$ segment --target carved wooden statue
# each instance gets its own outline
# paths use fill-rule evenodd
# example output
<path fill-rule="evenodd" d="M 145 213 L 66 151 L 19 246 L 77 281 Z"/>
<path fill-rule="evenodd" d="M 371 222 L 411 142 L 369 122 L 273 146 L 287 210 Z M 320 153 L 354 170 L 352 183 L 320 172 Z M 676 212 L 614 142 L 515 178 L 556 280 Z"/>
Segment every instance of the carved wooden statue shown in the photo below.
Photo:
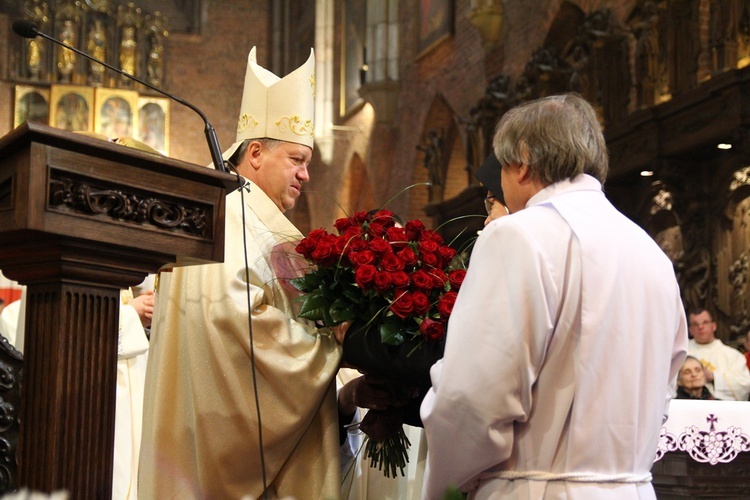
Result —
<path fill-rule="evenodd" d="M 75 68 L 76 60 L 76 54 L 71 50 L 59 47 L 57 54 L 57 68 L 61 81 L 66 83 L 71 82 L 71 76 Z M 76 47 L 77 41 L 75 26 L 72 20 L 65 20 L 63 24 L 63 29 L 60 36 L 60 40 L 65 44 L 72 47 Z"/>
<path fill-rule="evenodd" d="M 441 201 L 444 188 L 444 172 L 443 137 L 443 132 L 439 133 L 434 129 L 430 129 L 425 138 L 423 144 L 417 146 L 418 149 L 424 152 L 424 167 L 429 171 L 429 198 L 430 202 Z"/>
<path fill-rule="evenodd" d="M 106 49 L 107 37 L 101 19 L 96 19 L 88 35 L 87 50 L 89 54 L 98 59 L 106 62 Z M 101 64 L 90 61 L 89 67 L 90 69 L 88 77 L 89 83 L 95 86 L 99 86 L 103 84 L 105 67 Z"/>

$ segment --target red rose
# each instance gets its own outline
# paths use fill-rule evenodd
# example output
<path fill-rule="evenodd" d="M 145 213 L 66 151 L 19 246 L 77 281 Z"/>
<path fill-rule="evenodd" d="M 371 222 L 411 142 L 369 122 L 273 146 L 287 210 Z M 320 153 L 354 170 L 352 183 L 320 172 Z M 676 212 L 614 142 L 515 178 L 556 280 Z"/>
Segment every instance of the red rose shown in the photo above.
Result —
<path fill-rule="evenodd" d="M 370 214 L 369 216 L 367 212 L 357 212 L 352 216 L 353 222 L 359 225 L 370 220 L 371 220 Z"/>
<path fill-rule="evenodd" d="M 408 286 L 410 282 L 409 276 L 403 271 L 396 271 L 390 273 L 392 283 L 394 287 L 399 288 L 404 288 Z"/>
<path fill-rule="evenodd" d="M 334 221 L 334 226 L 341 235 L 348 229 L 354 225 L 354 221 L 350 218 L 341 218 Z"/>
<path fill-rule="evenodd" d="M 422 336 L 428 340 L 433 341 L 441 340 L 445 335 L 444 325 L 440 322 L 432 320 L 428 318 L 423 320 L 421 324 L 419 329 Z"/>
<path fill-rule="evenodd" d="M 420 253 L 436 253 L 439 249 L 439 245 L 435 241 L 429 240 L 424 240 L 419 242 L 418 249 Z"/>
<path fill-rule="evenodd" d="M 336 238 L 334 245 L 336 253 L 340 256 L 341 255 L 345 255 L 349 253 L 351 249 L 350 243 L 352 238 L 346 234 L 342 234 Z"/>
<path fill-rule="evenodd" d="M 362 230 L 361 226 L 353 225 L 345 230 L 342 235 L 344 235 L 352 237 L 358 237 L 362 235 Z"/>
<path fill-rule="evenodd" d="M 413 285 L 420 290 L 429 291 L 434 288 L 434 283 L 432 277 L 424 270 L 420 269 L 411 274 L 410 278 Z"/>
<path fill-rule="evenodd" d="M 349 253 L 349 259 L 355 266 L 359 266 L 372 264 L 375 260 L 375 255 L 368 250 L 363 250 L 365 251 L 355 252 L 353 251 Z"/>
<path fill-rule="evenodd" d="M 392 211 L 384 209 L 380 209 L 373 217 L 373 222 L 377 221 L 380 225 L 381 224 L 387 228 L 393 227 L 395 224 L 395 215 Z"/>
<path fill-rule="evenodd" d="M 378 222 L 371 222 L 368 227 L 368 232 L 376 237 L 381 237 L 385 235 L 386 229 L 382 223 Z"/>
<path fill-rule="evenodd" d="M 384 255 L 384 254 L 392 251 L 390 244 L 382 238 L 377 237 L 369 241 L 369 249 L 377 255 Z"/>
<path fill-rule="evenodd" d="M 377 271 L 375 267 L 368 264 L 359 266 L 355 272 L 355 281 L 360 288 L 367 291 L 374 282 Z"/>
<path fill-rule="evenodd" d="M 408 242 L 406 234 L 403 228 L 397 227 L 391 227 L 387 229 L 385 237 L 387 241 L 389 241 L 393 247 L 400 249 L 406 246 Z"/>
<path fill-rule="evenodd" d="M 328 234 L 324 229 L 317 229 L 310 232 L 307 237 L 303 238 L 298 244 L 296 248 L 297 253 L 301 254 L 307 259 L 312 259 L 312 254 L 321 239 L 325 238 Z"/>
<path fill-rule="evenodd" d="M 438 268 L 432 268 L 429 272 L 434 284 L 435 288 L 444 289 L 445 285 L 448 281 L 448 277 L 446 276 L 445 272 Z"/>
<path fill-rule="evenodd" d="M 310 232 L 307 236 L 307 238 L 314 242 L 316 242 L 325 237 L 328 236 L 328 232 L 323 229 L 315 229 Z"/>
<path fill-rule="evenodd" d="M 414 314 L 421 316 L 425 314 L 429 311 L 430 305 L 430 301 L 426 294 L 420 291 L 416 291 L 412 293 L 412 298 L 414 309 Z"/>
<path fill-rule="evenodd" d="M 458 269 L 450 272 L 448 276 L 450 284 L 451 290 L 458 291 L 460 288 L 465 278 L 466 274 L 466 270 L 462 269 Z"/>
<path fill-rule="evenodd" d="M 420 258 L 423 264 L 427 266 L 437 267 L 439 259 L 434 253 L 424 252 L 420 252 Z"/>
<path fill-rule="evenodd" d="M 437 251 L 438 256 L 442 259 L 443 262 L 448 263 L 454 258 L 456 254 L 456 250 L 450 247 L 446 246 L 440 246 Z"/>
<path fill-rule="evenodd" d="M 391 286 L 392 282 L 391 274 L 387 272 L 383 271 L 378 271 L 375 277 L 374 282 L 374 286 L 377 291 L 382 294 L 389 290 Z"/>
<path fill-rule="evenodd" d="M 413 241 L 417 241 L 422 233 L 425 229 L 424 225 L 421 221 L 417 220 L 411 220 L 406 223 L 404 227 L 408 239 Z"/>
<path fill-rule="evenodd" d="M 404 269 L 405 265 L 403 261 L 399 257 L 392 253 L 386 253 L 382 258 L 380 265 L 383 270 L 391 272 L 400 271 Z"/>
<path fill-rule="evenodd" d="M 419 241 L 429 241 L 433 242 L 437 244 L 443 244 L 443 239 L 441 235 L 435 231 L 431 230 L 425 230 L 420 234 Z"/>
<path fill-rule="evenodd" d="M 368 249 L 367 242 L 359 237 L 354 237 L 349 244 L 349 252 L 358 252 L 363 251 Z"/>
<path fill-rule="evenodd" d="M 412 294 L 406 291 L 397 292 L 395 299 L 389 307 L 393 313 L 403 319 L 407 318 L 413 311 L 414 307 Z"/>
<path fill-rule="evenodd" d="M 324 239 L 319 241 L 311 256 L 314 261 L 323 265 L 330 265 L 336 260 L 337 256 L 335 252 L 335 247 L 332 241 L 328 239 Z"/>
<path fill-rule="evenodd" d="M 296 252 L 303 256 L 308 260 L 312 259 L 312 253 L 316 246 L 315 242 L 309 238 L 303 238 L 298 244 L 295 248 Z"/>
<path fill-rule="evenodd" d="M 406 265 L 414 265 L 417 261 L 417 257 L 415 253 L 411 248 L 407 246 L 401 250 L 396 254 L 404 263 Z"/>
<path fill-rule="evenodd" d="M 437 307 L 442 320 L 446 320 L 450 317 L 457 295 L 456 291 L 449 291 L 439 299 L 438 305 Z"/>

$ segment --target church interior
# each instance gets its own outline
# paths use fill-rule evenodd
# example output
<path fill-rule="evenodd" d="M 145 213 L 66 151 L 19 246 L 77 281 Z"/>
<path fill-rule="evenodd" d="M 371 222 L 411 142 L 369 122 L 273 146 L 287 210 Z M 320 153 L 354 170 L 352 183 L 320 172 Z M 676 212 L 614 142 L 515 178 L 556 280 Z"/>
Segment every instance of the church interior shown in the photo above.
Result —
<path fill-rule="evenodd" d="M 477 236 L 486 216 L 483 200 L 487 191 L 473 176 L 491 150 L 494 128 L 502 114 L 520 102 L 563 92 L 577 92 L 593 104 L 603 125 L 610 155 L 610 172 L 603 190 L 616 207 L 650 234 L 673 262 L 686 309 L 705 307 L 715 312 L 718 339 L 738 347 L 750 329 L 750 100 L 750 0 L 115 0 L 0 0 L 0 138 L 28 121 L 76 132 L 135 138 L 171 158 L 202 166 L 212 163 L 202 120 L 190 107 L 39 38 L 22 38 L 11 27 L 18 18 L 33 22 L 39 30 L 95 56 L 200 109 L 215 128 L 222 148 L 233 144 L 248 52 L 256 46 L 259 63 L 281 77 L 302 64 L 314 47 L 316 59 L 315 149 L 308 182 L 297 205 L 287 215 L 303 234 L 317 228 L 331 228 L 336 218 L 377 208 L 388 208 L 405 220 L 420 219 L 459 245 Z M 737 466 L 734 474 L 750 477 Z"/>

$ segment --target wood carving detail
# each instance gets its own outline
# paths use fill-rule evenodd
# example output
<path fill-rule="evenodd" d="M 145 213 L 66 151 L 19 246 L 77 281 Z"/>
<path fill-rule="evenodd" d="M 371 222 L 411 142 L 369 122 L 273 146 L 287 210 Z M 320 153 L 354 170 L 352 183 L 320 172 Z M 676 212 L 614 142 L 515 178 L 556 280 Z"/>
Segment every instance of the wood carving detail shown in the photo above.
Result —
<path fill-rule="evenodd" d="M 114 219 L 143 224 L 150 224 L 163 229 L 179 230 L 191 235 L 206 238 L 210 236 L 209 216 L 207 207 L 191 207 L 178 203 L 169 202 L 151 197 L 128 193 L 120 189 L 111 189 L 101 186 L 95 186 L 88 182 L 65 177 L 50 180 L 49 189 L 49 207 L 64 206 L 80 212 L 107 215 Z"/>
<path fill-rule="evenodd" d="M 20 420 L 20 396 L 22 376 L 23 355 L 12 346 L 5 337 L 0 336 L 0 492 L 9 492 L 16 489 L 18 473 L 17 454 Z"/>

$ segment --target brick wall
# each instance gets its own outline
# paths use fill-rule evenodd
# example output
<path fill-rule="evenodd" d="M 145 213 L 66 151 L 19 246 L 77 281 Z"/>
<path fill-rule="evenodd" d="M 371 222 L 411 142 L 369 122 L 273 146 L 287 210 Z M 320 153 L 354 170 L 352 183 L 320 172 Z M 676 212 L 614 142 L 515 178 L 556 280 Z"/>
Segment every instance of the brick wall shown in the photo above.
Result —
<path fill-rule="evenodd" d="M 257 59 L 265 67 L 270 59 L 268 44 L 268 2 L 261 0 L 213 0 L 207 3 L 206 21 L 200 36 L 176 34 L 168 38 L 167 49 L 170 57 L 166 71 L 166 80 L 169 91 L 190 102 L 203 111 L 216 130 L 221 148 L 226 149 L 234 142 L 248 54 L 253 46 L 257 46 Z M 172 104 L 170 155 L 183 160 L 203 165 L 210 162 L 210 154 L 206 145 L 203 123 L 194 112 L 178 104 Z"/>
<path fill-rule="evenodd" d="M 450 158 L 450 172 L 457 172 L 450 189 L 465 183 L 463 170 L 466 147 L 463 122 L 482 96 L 490 79 L 501 73 L 517 78 L 535 50 L 543 45 L 549 29 L 565 1 L 561 0 L 508 0 L 504 2 L 505 14 L 501 49 L 485 52 L 478 32 L 467 19 L 471 0 L 454 0 L 455 33 L 427 54 L 419 56 L 416 46 L 417 13 L 415 1 L 399 1 L 400 88 L 395 119 L 390 126 L 373 123 L 376 111 L 368 104 L 337 124 L 351 126 L 353 131 L 336 135 L 331 160 L 324 165 L 318 154 L 307 191 L 305 214 L 295 210 L 289 214 L 291 219 L 310 227 L 330 226 L 333 220 L 342 214 L 339 204 L 349 186 L 362 184 L 344 181 L 351 171 L 366 175 L 373 206 L 380 206 L 411 183 L 427 177 L 420 152 L 416 148 L 424 133 L 432 124 L 431 111 L 438 96 L 446 104 L 442 120 L 454 120 L 458 133 Z M 236 122 L 242 91 L 247 55 L 253 45 L 257 46 L 259 64 L 266 66 L 269 60 L 269 0 L 215 0 L 205 3 L 205 24 L 201 35 L 172 34 L 167 40 L 166 89 L 201 108 L 216 128 L 222 148 L 227 148 L 235 139 Z M 199 164 L 207 164 L 210 160 L 202 121 L 194 112 L 174 102 L 171 107 L 170 153 L 173 157 Z M 0 16 L 0 136 L 10 130 L 13 88 L 7 81 L 9 55 L 7 43 L 10 20 Z M 423 186 L 398 196 L 388 207 L 405 218 L 424 217 L 427 190 Z M 579 0 L 566 2 L 587 13 L 609 7 L 623 23 L 636 4 L 635 0 Z M 707 74 L 708 56 L 703 52 L 700 76 Z M 350 168 L 355 155 L 364 163 L 359 168 Z M 334 55 L 340 48 L 340 36 L 335 34 Z M 709 0 L 698 0 L 706 13 Z M 341 68 L 337 66 L 333 74 L 338 75 Z M 703 38 L 708 28 L 703 26 Z"/>

